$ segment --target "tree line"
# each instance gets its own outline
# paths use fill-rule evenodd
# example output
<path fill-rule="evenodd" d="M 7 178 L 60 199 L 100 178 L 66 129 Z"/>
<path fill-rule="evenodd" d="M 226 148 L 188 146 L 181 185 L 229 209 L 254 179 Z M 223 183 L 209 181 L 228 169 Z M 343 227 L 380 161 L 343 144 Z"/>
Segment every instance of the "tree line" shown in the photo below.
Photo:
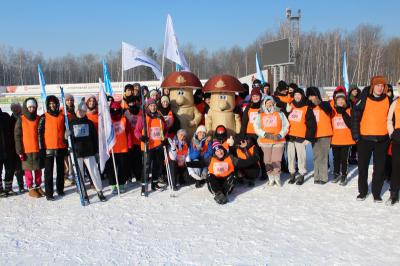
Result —
<path fill-rule="evenodd" d="M 400 38 L 383 38 L 382 27 L 371 25 L 359 25 L 355 30 L 348 32 L 342 29 L 333 30 L 320 33 L 315 31 L 304 32 L 300 34 L 300 43 L 296 59 L 296 64 L 287 70 L 285 79 L 290 82 L 296 82 L 307 86 L 311 85 L 320 86 L 335 86 L 343 83 L 342 76 L 343 51 L 347 52 L 348 75 L 351 84 L 367 85 L 371 76 L 378 75 L 384 75 L 392 84 L 400 78 Z M 41 65 L 47 84 L 76 83 L 93 83 L 103 76 L 101 60 L 106 60 L 112 81 L 121 81 L 121 51 L 111 51 L 104 55 L 89 53 L 76 56 L 70 54 L 53 58 L 45 58 L 42 53 L 36 53 L 22 49 L 17 49 L 4 45 L 0 45 L 0 85 L 26 85 L 39 84 L 37 70 L 37 64 Z M 285 29 L 281 26 L 276 32 L 267 31 L 245 48 L 237 46 L 210 52 L 206 49 L 197 50 L 192 43 L 187 44 L 182 47 L 191 71 L 201 79 L 207 79 L 216 74 L 230 74 L 237 77 L 245 76 L 256 72 L 255 57 L 256 51 L 262 59 L 262 46 L 264 42 L 286 37 Z M 124 81 L 140 81 L 156 79 L 148 67 L 139 67 L 124 72 Z M 152 46 L 145 49 L 146 53 L 162 65 L 162 45 L 156 51 Z M 165 59 L 165 75 L 175 70 L 175 64 Z"/>

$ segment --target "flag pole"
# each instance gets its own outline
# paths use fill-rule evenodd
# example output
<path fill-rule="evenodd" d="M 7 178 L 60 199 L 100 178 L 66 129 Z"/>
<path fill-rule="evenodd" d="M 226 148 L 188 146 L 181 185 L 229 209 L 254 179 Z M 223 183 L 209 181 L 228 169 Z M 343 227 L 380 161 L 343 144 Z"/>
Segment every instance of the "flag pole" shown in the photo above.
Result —
<path fill-rule="evenodd" d="M 167 23 L 166 24 L 164 38 L 163 48 L 162 63 L 162 70 L 161 70 L 162 72 L 161 83 L 164 79 L 164 68 L 165 60 L 164 56 L 165 50 L 165 44 L 167 29 Z M 167 21 L 168 21 L 168 15 L 167 17 Z"/>
<path fill-rule="evenodd" d="M 118 175 L 116 166 L 114 152 L 112 148 L 111 150 L 113 163 L 115 176 L 117 187 L 118 195 L 120 198 L 120 191 L 119 186 Z"/>

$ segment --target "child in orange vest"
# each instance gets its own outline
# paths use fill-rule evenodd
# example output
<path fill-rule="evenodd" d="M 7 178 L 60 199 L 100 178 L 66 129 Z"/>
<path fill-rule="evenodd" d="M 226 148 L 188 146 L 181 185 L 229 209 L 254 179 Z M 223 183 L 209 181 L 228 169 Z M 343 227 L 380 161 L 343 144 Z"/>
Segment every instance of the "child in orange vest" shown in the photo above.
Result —
<path fill-rule="evenodd" d="M 347 106 L 345 93 L 340 92 L 335 94 L 333 111 L 331 120 L 333 132 L 331 143 L 333 155 L 334 173 L 334 178 L 331 182 L 336 183 L 340 181 L 340 185 L 345 186 L 347 183 L 347 178 L 348 160 L 350 147 L 355 144 L 351 134 L 351 123 L 350 108 Z"/>
<path fill-rule="evenodd" d="M 127 120 L 125 116 L 123 116 L 123 110 L 121 104 L 118 102 L 112 101 L 110 105 L 110 112 L 116 139 L 115 146 L 114 144 L 113 149 L 117 173 L 118 175 L 118 182 L 120 194 L 125 192 L 125 183 L 127 180 L 129 175 L 128 166 L 128 141 L 130 129 L 130 124 Z M 112 167 L 107 175 L 109 178 L 109 183 L 112 187 L 112 194 L 116 195 L 118 191 L 114 168 Z"/>
<path fill-rule="evenodd" d="M 177 133 L 173 140 L 169 139 L 170 148 L 169 148 L 170 170 L 171 168 L 172 182 L 173 190 L 177 191 L 182 184 L 189 184 L 189 178 L 188 180 L 189 175 L 187 170 L 186 163 L 189 159 L 189 150 L 188 145 L 186 140 L 187 134 L 186 129 L 179 129 Z"/>

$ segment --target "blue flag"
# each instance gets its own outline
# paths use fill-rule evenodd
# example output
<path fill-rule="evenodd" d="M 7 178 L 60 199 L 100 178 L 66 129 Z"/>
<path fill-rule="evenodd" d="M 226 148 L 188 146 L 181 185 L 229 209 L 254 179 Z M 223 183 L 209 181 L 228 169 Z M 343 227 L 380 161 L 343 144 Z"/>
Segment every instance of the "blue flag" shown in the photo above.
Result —
<path fill-rule="evenodd" d="M 46 94 L 45 85 L 46 85 L 42 70 L 41 69 L 40 64 L 38 64 L 38 72 L 40 87 L 41 87 L 40 92 L 40 97 L 42 101 L 45 101 L 47 95 Z"/>
<path fill-rule="evenodd" d="M 110 95 L 111 97 L 113 94 L 113 90 L 111 86 L 111 82 L 109 76 L 106 63 L 104 59 L 103 62 L 103 74 L 105 90 L 106 94 Z"/>
<path fill-rule="evenodd" d="M 256 75 L 257 79 L 258 79 L 263 83 L 265 83 L 264 77 L 260 66 L 258 58 L 258 54 L 256 52 Z"/>
<path fill-rule="evenodd" d="M 343 74 L 342 72 L 343 77 L 344 85 L 347 91 L 349 91 L 349 84 L 350 86 L 349 82 L 347 68 L 347 63 L 346 54 L 346 50 L 343 55 Z"/>

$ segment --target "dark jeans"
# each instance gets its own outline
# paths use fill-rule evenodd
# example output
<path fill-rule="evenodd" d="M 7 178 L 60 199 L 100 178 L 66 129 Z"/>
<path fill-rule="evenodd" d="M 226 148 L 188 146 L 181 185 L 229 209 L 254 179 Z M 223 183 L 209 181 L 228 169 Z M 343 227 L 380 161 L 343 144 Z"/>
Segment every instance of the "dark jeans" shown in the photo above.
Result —
<path fill-rule="evenodd" d="M 63 152 L 59 152 L 56 156 L 48 155 L 46 156 L 45 161 L 45 169 L 44 173 L 45 177 L 45 190 L 46 196 L 53 196 L 54 192 L 53 176 L 54 160 L 56 161 L 56 170 L 57 174 L 56 179 L 56 189 L 59 194 L 64 192 L 64 159 L 65 155 Z"/>
<path fill-rule="evenodd" d="M 392 143 L 392 173 L 391 177 L 390 190 L 395 193 L 398 193 L 400 188 L 400 143 L 398 144 Z"/>
<path fill-rule="evenodd" d="M 368 195 L 368 170 L 371 158 L 373 154 L 373 171 L 371 189 L 374 197 L 380 197 L 384 179 L 383 180 L 386 159 L 387 155 L 389 140 L 378 142 L 361 139 L 357 142 L 358 156 L 359 157 L 358 164 L 359 173 L 358 184 L 358 190 L 361 195 Z"/>
<path fill-rule="evenodd" d="M 339 175 L 341 174 L 346 176 L 347 175 L 348 165 L 348 159 L 350 146 L 332 146 L 333 159 L 334 169 L 334 174 L 338 174 Z"/>

